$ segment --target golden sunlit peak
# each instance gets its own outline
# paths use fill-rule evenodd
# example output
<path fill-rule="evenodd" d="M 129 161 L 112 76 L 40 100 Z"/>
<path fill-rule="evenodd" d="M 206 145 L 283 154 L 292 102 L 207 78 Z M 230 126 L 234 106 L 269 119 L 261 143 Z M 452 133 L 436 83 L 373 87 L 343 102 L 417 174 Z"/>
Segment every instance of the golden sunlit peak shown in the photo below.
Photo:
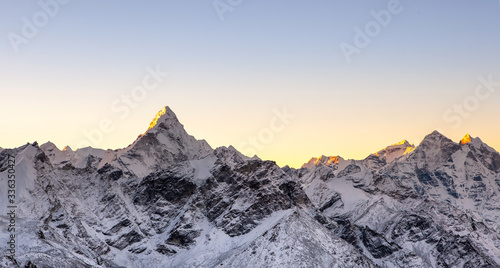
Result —
<path fill-rule="evenodd" d="M 67 151 L 72 152 L 73 151 L 69 146 L 65 146 L 62 150 L 63 151 Z"/>
<path fill-rule="evenodd" d="M 404 140 L 398 143 L 393 144 L 390 146 L 405 145 L 410 145 L 410 143 L 406 140 Z"/>
<path fill-rule="evenodd" d="M 464 138 L 459 142 L 464 145 L 465 144 L 470 143 L 472 140 L 471 136 L 468 134 L 466 134 Z"/>
<path fill-rule="evenodd" d="M 161 109 L 163 110 L 161 110 L 157 113 L 155 117 L 150 124 L 150 125 L 146 132 L 153 128 L 157 123 L 157 121 L 167 112 L 167 108 L 166 106 Z"/>
<path fill-rule="evenodd" d="M 327 165 L 336 164 L 338 164 L 339 160 L 339 157 L 337 156 L 321 156 L 318 158 L 313 158 L 314 162 L 314 163 L 317 167 L 320 163 L 323 163 Z"/>

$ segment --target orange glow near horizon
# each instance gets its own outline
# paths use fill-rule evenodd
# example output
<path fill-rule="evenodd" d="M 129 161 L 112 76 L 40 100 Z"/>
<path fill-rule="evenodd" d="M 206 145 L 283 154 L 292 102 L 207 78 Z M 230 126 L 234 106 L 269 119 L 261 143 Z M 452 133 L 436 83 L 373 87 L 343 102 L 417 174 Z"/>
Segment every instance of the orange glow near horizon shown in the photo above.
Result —
<path fill-rule="evenodd" d="M 100 141 L 90 147 L 106 150 L 113 150 L 125 148 L 136 140 L 138 134 L 146 132 L 157 125 L 160 117 L 168 112 L 165 108 L 166 103 L 185 127 L 186 131 L 197 139 L 204 139 L 214 148 L 232 145 L 243 154 L 245 147 L 237 146 L 253 136 L 259 144 L 254 148 L 259 158 L 274 161 L 282 167 L 287 165 L 294 168 L 299 168 L 313 157 L 318 158 L 323 155 L 329 156 L 334 155 L 346 159 L 362 160 L 391 144 L 402 144 L 406 138 L 408 143 L 418 145 L 421 140 L 435 129 L 457 143 L 464 143 L 467 139 L 463 140 L 464 134 L 472 131 L 488 145 L 498 150 L 500 143 L 497 134 L 500 130 L 500 126 L 490 123 L 495 121 L 497 114 L 485 108 L 489 116 L 482 119 L 464 121 L 461 127 L 456 130 L 438 120 L 434 123 L 428 123 L 435 113 L 424 111 L 426 116 L 412 121 L 397 117 L 384 117 L 377 115 L 372 118 L 368 115 L 349 112 L 350 116 L 338 116 L 334 123 L 316 115 L 332 113 L 336 109 L 348 109 L 323 105 L 311 110 L 310 105 L 293 103 L 288 105 L 289 112 L 297 115 L 288 125 L 273 134 L 273 138 L 264 143 L 258 139 L 262 129 L 270 129 L 270 120 L 276 116 L 272 111 L 273 106 L 259 106 L 259 102 L 255 99 L 256 107 L 243 110 L 237 103 L 228 102 L 226 106 L 216 106 L 209 102 L 203 102 L 208 96 L 197 99 L 188 104 L 181 103 L 179 98 L 186 99 L 188 96 L 173 97 L 169 104 L 163 101 L 167 96 L 154 98 L 151 103 L 144 104 L 144 109 L 136 109 L 125 120 L 114 114 L 107 115 L 112 121 L 114 130 L 108 133 L 95 134 L 99 127 L 97 119 L 107 117 L 101 114 L 107 111 L 83 109 L 73 113 L 58 113 L 53 118 L 47 116 L 47 120 L 33 120 L 28 124 L 18 126 L 19 133 L 3 133 L 1 148 L 16 148 L 28 142 L 38 141 L 40 145 L 50 140 L 60 148 L 69 145 L 72 150 L 76 151 L 81 140 L 92 138 Z M 27 121 L 33 113 L 20 109 L 17 113 Z M 19 120 L 3 116 L 4 125 L 14 125 Z M 405 155 L 413 152 L 414 148 L 406 148 Z M 65 121 L 65 125 L 57 125 L 58 121 Z M 337 161 L 332 158 L 329 163 Z M 323 163 L 328 162 L 326 157 Z M 276 107 L 284 107 L 284 104 Z"/>

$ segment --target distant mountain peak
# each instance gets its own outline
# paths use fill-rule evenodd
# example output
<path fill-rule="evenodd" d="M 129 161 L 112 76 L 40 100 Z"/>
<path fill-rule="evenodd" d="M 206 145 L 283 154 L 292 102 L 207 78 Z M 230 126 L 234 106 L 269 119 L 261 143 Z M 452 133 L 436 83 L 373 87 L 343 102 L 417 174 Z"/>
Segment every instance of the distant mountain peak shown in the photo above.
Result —
<path fill-rule="evenodd" d="M 406 140 L 403 140 L 403 141 L 390 145 L 392 146 L 396 146 L 401 145 L 411 146 L 413 145 Z"/>
<path fill-rule="evenodd" d="M 329 156 L 323 155 L 317 158 L 315 157 L 311 158 L 311 159 L 314 163 L 314 165 L 318 166 L 320 163 L 328 166 L 330 165 L 334 165 L 339 163 L 340 156 Z"/>
<path fill-rule="evenodd" d="M 49 141 L 45 143 L 40 146 L 42 149 L 46 149 L 45 148 L 53 150 L 53 149 L 57 149 L 57 147 L 53 142 Z"/>
<path fill-rule="evenodd" d="M 66 146 L 61 150 L 64 151 L 73 152 L 73 151 L 71 147 L 67 145 L 68 146 Z"/>
<path fill-rule="evenodd" d="M 168 119 L 173 119 L 173 120 L 178 122 L 177 116 L 175 114 L 168 106 L 164 106 L 160 111 L 159 110 L 151 122 L 148 129 L 146 130 L 145 134 L 150 130 L 154 128 L 159 122 L 165 121 Z"/>
<path fill-rule="evenodd" d="M 344 160 L 342 157 L 338 156 L 327 156 L 323 155 L 319 157 L 314 157 L 310 159 L 307 163 L 303 164 L 302 168 L 313 168 L 318 166 L 322 164 L 323 165 L 329 166 L 338 164 L 340 162 L 338 161 Z"/>
<path fill-rule="evenodd" d="M 468 134 L 467 133 L 464 137 L 464 138 L 461 139 L 460 144 L 464 145 L 470 143 L 472 140 L 471 136 Z"/>
<path fill-rule="evenodd" d="M 387 162 L 391 162 L 400 157 L 409 154 L 415 150 L 415 146 L 406 140 L 403 140 L 403 141 L 393 144 L 381 150 L 374 154 L 379 158 L 379 159 L 384 160 Z"/>
<path fill-rule="evenodd" d="M 320 162 L 323 163 L 327 164 L 325 165 L 338 164 L 340 157 L 338 156 L 327 156 L 323 155 L 321 156 L 315 160 L 315 164 L 318 165 L 319 165 Z"/>
<path fill-rule="evenodd" d="M 421 145 L 424 144 L 442 144 L 443 142 L 446 143 L 456 143 L 451 140 L 447 137 L 442 134 L 436 130 L 431 133 L 425 136 L 421 143 Z"/>
<path fill-rule="evenodd" d="M 213 150 L 205 140 L 198 140 L 193 136 L 189 135 L 184 128 L 173 111 L 168 106 L 164 106 L 154 117 L 145 133 L 140 135 L 133 143 L 126 148 L 118 150 L 111 150 L 106 153 L 98 167 L 99 169 L 103 167 L 107 164 L 113 165 L 117 168 L 126 168 L 129 174 L 134 174 L 139 177 L 144 177 L 160 167 L 164 167 L 185 161 L 192 160 L 198 160 L 213 152 Z"/>
<path fill-rule="evenodd" d="M 426 136 L 427 137 L 445 137 L 443 134 L 436 130 L 434 130 L 434 131 Z"/>

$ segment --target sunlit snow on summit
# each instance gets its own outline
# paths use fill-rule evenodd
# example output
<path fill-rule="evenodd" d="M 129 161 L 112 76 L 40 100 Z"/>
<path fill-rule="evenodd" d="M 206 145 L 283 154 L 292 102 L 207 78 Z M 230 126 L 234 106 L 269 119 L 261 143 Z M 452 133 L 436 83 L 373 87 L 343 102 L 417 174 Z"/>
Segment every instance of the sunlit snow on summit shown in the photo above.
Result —
<path fill-rule="evenodd" d="M 155 117 L 150 124 L 150 125 L 146 132 L 153 128 L 157 123 L 157 122 L 166 112 L 167 107 L 166 106 L 164 107 L 157 113 Z"/>
<path fill-rule="evenodd" d="M 464 145 L 465 144 L 467 144 L 471 142 L 472 140 L 471 136 L 468 134 L 466 134 L 462 140 L 459 142 Z"/>

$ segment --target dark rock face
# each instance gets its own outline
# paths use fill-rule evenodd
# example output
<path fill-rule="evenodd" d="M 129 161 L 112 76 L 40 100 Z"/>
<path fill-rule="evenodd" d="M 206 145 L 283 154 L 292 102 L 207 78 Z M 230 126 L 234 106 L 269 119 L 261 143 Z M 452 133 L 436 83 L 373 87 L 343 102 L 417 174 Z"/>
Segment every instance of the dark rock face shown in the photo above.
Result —
<path fill-rule="evenodd" d="M 185 199 L 190 197 L 194 192 L 197 186 L 187 178 L 178 177 L 168 171 L 164 171 L 162 172 L 157 172 L 146 177 L 138 187 L 136 195 L 133 202 L 139 205 L 155 204 L 161 198 L 169 202 L 176 203 L 182 202 Z"/>
<path fill-rule="evenodd" d="M 9 160 L 13 160 L 9 157 L 9 155 L 14 156 L 16 156 L 19 152 L 23 150 L 30 145 L 28 144 L 27 144 L 23 146 L 15 149 L 4 149 L 4 150 L 0 152 L 0 172 L 3 172 L 9 168 L 9 164 L 12 164 L 12 162 L 9 163 Z"/>
<path fill-rule="evenodd" d="M 394 228 L 392 232 L 391 237 L 393 240 L 397 240 L 398 238 L 403 237 L 406 233 L 408 236 L 408 240 L 415 242 L 426 240 L 428 242 L 432 242 L 432 234 L 439 232 L 435 227 L 434 223 L 430 220 L 417 215 L 407 215 L 401 218 L 401 219 Z"/>
<path fill-rule="evenodd" d="M 496 172 L 500 172 L 500 154 L 497 152 L 493 152 L 489 150 L 483 145 L 479 148 L 479 152 L 482 157 L 479 158 L 480 162 L 484 165 L 490 170 Z M 477 149 L 476 151 L 474 147 L 473 150 L 477 152 Z"/>
<path fill-rule="evenodd" d="M 352 174 L 355 174 L 361 172 L 361 168 L 358 166 L 354 164 L 349 164 L 345 169 L 340 172 L 339 171 L 338 177 L 343 177 L 348 176 Z"/>
<path fill-rule="evenodd" d="M 425 170 L 417 169 L 415 172 L 419 181 L 424 184 L 430 185 L 435 187 L 439 186 L 439 184 L 436 179 L 433 178 L 429 172 Z"/>
<path fill-rule="evenodd" d="M 361 244 L 367 249 L 374 258 L 379 259 L 390 255 L 399 250 L 399 247 L 395 243 L 387 241 L 384 236 L 384 234 L 378 233 L 368 227 L 364 226 L 358 226 L 352 223 L 347 219 L 337 219 L 338 227 L 334 229 L 334 232 L 342 238 L 360 250 L 362 250 Z"/>
<path fill-rule="evenodd" d="M 299 170 L 295 169 L 292 168 L 287 165 L 288 166 L 284 166 L 282 169 L 288 176 L 293 177 L 297 177 L 299 173 Z"/>
<path fill-rule="evenodd" d="M 349 219 L 337 219 L 336 221 L 339 227 L 334 230 L 337 235 L 355 247 L 360 250 L 362 249 L 359 243 L 358 236 L 358 232 L 359 234 L 358 228 L 349 221 Z"/>
<path fill-rule="evenodd" d="M 200 232 L 191 230 L 177 230 L 173 232 L 172 232 L 166 242 L 169 244 L 174 245 L 181 247 L 187 247 L 195 242 L 195 238 L 199 236 Z"/>
<path fill-rule="evenodd" d="M 104 233 L 106 235 L 114 234 L 118 233 L 121 229 L 127 227 L 131 225 L 131 221 L 128 219 L 124 219 L 124 220 L 118 223 L 112 227 L 109 231 Z"/>
<path fill-rule="evenodd" d="M 363 160 L 367 165 L 367 166 L 371 166 L 379 168 L 382 167 L 387 164 L 387 162 L 380 159 L 376 154 L 372 154 Z"/>
<path fill-rule="evenodd" d="M 117 248 L 121 250 L 132 244 L 136 243 L 141 241 L 144 237 L 137 232 L 136 230 L 133 230 L 128 233 L 124 234 L 121 236 L 116 240 L 110 240 L 110 239 L 106 241 L 109 245 Z"/>
<path fill-rule="evenodd" d="M 205 208 L 205 214 L 209 220 L 215 222 L 216 226 L 222 229 L 231 237 L 242 235 L 249 232 L 258 225 L 260 221 L 277 211 L 289 209 L 295 206 L 309 204 L 309 200 L 301 188 L 300 185 L 293 181 L 287 181 L 288 176 L 272 162 L 264 162 L 259 160 L 255 160 L 238 165 L 233 168 L 226 165 L 218 166 L 216 170 L 213 170 L 213 179 L 211 179 L 199 189 L 201 196 L 196 200 L 200 205 Z M 233 208 L 240 200 L 244 200 L 248 205 L 243 208 Z"/>
<path fill-rule="evenodd" d="M 280 185 L 279 188 L 286 196 L 288 196 L 289 200 L 293 206 L 302 205 L 310 205 L 310 201 L 309 199 L 298 183 L 294 181 L 286 181 Z"/>
<path fill-rule="evenodd" d="M 156 248 L 155 251 L 159 252 L 159 253 L 167 256 L 171 256 L 177 253 L 178 252 L 170 248 L 163 244 L 159 244 Z"/>
<path fill-rule="evenodd" d="M 392 245 L 382 236 L 369 228 L 366 227 L 361 229 L 361 238 L 363 245 L 367 248 L 374 258 L 382 258 L 390 255 L 399 249 L 396 245 Z"/>
<path fill-rule="evenodd" d="M 31 261 L 27 261 L 29 262 L 25 265 L 25 268 L 37 268 L 36 264 L 35 266 Z"/>
<path fill-rule="evenodd" d="M 335 204 L 339 203 L 343 203 L 342 202 L 340 194 L 336 193 L 325 203 L 321 206 L 319 210 L 322 212 L 327 209 L 331 207 Z M 342 205 L 343 207 L 343 204 Z"/>
<path fill-rule="evenodd" d="M 108 179 L 115 181 L 121 178 L 123 175 L 124 174 L 122 170 L 114 168 L 109 164 L 105 164 L 103 167 L 97 170 L 97 173 Z"/>
<path fill-rule="evenodd" d="M 476 247 L 468 238 L 464 237 L 455 236 L 445 236 L 437 243 L 436 248 L 439 253 L 437 266 L 442 267 L 459 267 L 463 262 L 463 267 L 498 267 L 498 265 L 492 260 L 484 256 L 479 252 L 477 251 Z"/>

